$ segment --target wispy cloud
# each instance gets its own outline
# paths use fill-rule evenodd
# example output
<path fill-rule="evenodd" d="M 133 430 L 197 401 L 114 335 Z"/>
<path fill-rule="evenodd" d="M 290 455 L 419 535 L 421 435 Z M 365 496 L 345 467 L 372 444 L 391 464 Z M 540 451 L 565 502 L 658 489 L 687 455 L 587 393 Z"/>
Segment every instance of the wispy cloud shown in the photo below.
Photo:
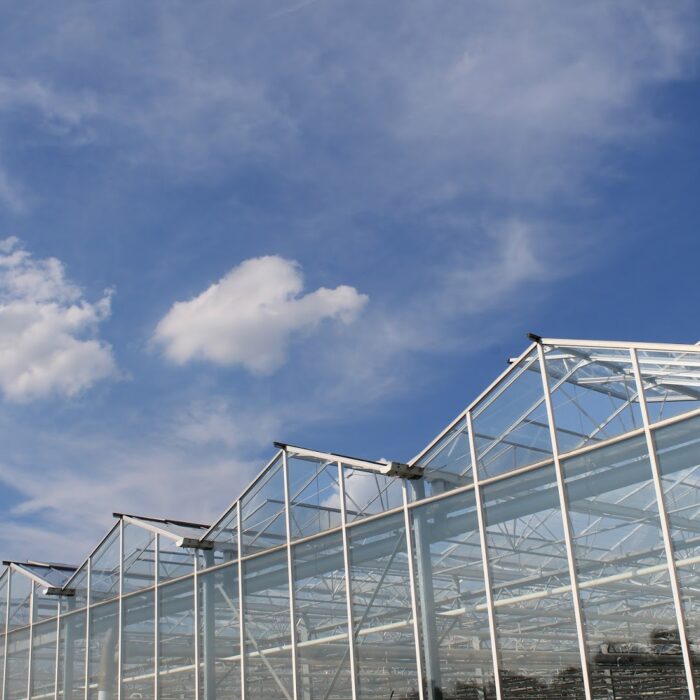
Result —
<path fill-rule="evenodd" d="M 116 367 L 110 346 L 94 337 L 97 328 L 110 314 L 110 291 L 95 303 L 86 300 L 78 287 L 66 278 L 62 263 L 57 258 L 37 259 L 24 249 L 15 237 L 0 241 L 0 389 L 7 399 L 22 402 L 43 398 L 53 394 L 72 396 L 98 381 L 115 375 Z"/>

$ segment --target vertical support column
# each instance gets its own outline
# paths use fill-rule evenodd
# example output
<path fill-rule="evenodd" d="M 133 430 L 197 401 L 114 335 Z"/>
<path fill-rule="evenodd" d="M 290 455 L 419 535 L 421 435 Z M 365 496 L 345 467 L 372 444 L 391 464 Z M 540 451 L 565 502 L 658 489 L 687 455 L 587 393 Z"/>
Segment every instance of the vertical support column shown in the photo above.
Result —
<path fill-rule="evenodd" d="M 202 612 L 200 621 L 202 626 L 202 652 L 203 670 L 204 696 L 205 700 L 216 700 L 216 674 L 215 662 L 216 658 L 215 639 L 215 591 L 214 580 L 211 575 L 206 575 L 203 580 L 202 591 Z M 214 550 L 201 550 L 205 561 L 205 569 L 214 566 Z"/>
<path fill-rule="evenodd" d="M 425 518 L 425 509 L 418 509 L 414 514 L 413 520 L 415 539 L 415 557 L 419 599 L 423 649 L 425 664 L 425 676 L 427 696 L 428 700 L 434 700 L 441 697 L 442 687 L 438 646 L 433 579 L 432 561 L 427 530 L 429 526 Z M 410 481 L 417 500 L 425 498 L 425 481 L 421 478 Z"/>
<path fill-rule="evenodd" d="M 478 469 L 478 460 L 474 436 L 471 411 L 467 411 L 466 416 L 466 421 L 471 459 L 477 515 L 484 582 L 487 607 L 489 629 L 496 696 L 497 700 L 501 700 L 502 696 L 494 607 L 488 556 L 485 520 L 480 488 Z"/>
<path fill-rule="evenodd" d="M 154 699 L 159 700 L 159 679 L 160 657 L 160 574 L 159 570 L 160 548 L 160 535 L 155 533 L 154 540 L 154 685 Z"/>
<path fill-rule="evenodd" d="M 289 484 L 288 461 L 286 451 L 283 451 L 283 460 L 284 492 L 285 523 L 287 550 L 288 580 L 289 603 L 290 613 L 290 628 L 292 651 L 292 668 L 293 696 L 294 700 L 298 699 L 299 691 L 298 687 L 297 650 L 297 638 L 295 620 L 296 617 L 295 610 L 294 582 L 291 543 L 291 520 L 290 505 Z"/>
<path fill-rule="evenodd" d="M 193 623 L 195 667 L 195 696 L 196 700 L 201 700 L 202 696 L 201 692 L 200 675 L 200 620 L 199 597 L 198 562 L 196 554 L 193 558 L 193 583 L 194 589 L 193 593 L 194 619 Z"/>
<path fill-rule="evenodd" d="M 239 499 L 236 512 L 237 524 L 237 550 L 239 606 L 239 623 L 240 657 L 241 689 L 241 700 L 246 700 L 246 649 L 244 595 L 243 577 L 242 556 L 242 531 L 241 504 Z"/>
<path fill-rule="evenodd" d="M 74 659 L 75 629 L 78 612 L 69 617 L 64 630 L 64 645 L 65 649 L 63 661 L 62 690 L 64 700 L 69 700 L 72 696 L 72 692 L 74 680 Z M 75 607 L 75 599 L 71 596 L 68 600 L 69 612 Z"/>
<path fill-rule="evenodd" d="M 34 615 L 35 595 L 36 585 L 33 580 L 31 584 L 29 622 L 30 626 L 29 631 L 28 667 L 27 672 L 27 698 L 31 698 L 32 694 L 33 656 L 34 619 Z"/>
<path fill-rule="evenodd" d="M 92 565 L 92 557 L 89 557 L 87 564 L 87 579 L 86 602 L 85 635 L 85 664 L 84 687 L 84 699 L 88 700 L 89 672 L 90 642 L 91 605 L 91 587 Z"/>
<path fill-rule="evenodd" d="M 355 633 L 352 609 L 352 596 L 349 554 L 349 543 L 347 531 L 347 507 L 346 503 L 344 470 L 340 461 L 337 464 L 341 518 L 341 526 L 343 549 L 344 572 L 345 576 L 348 641 L 348 650 L 350 663 L 352 700 L 357 700 L 356 654 L 355 647 Z"/>
<path fill-rule="evenodd" d="M 410 594 L 414 636 L 417 671 L 418 692 L 419 700 L 425 700 L 424 679 L 422 666 L 420 636 L 420 631 L 418 619 L 418 602 L 416 594 L 416 580 L 413 557 L 413 542 L 409 511 L 408 510 L 408 492 L 406 480 L 402 480 L 402 489 L 404 521 L 408 562 Z"/>
<path fill-rule="evenodd" d="M 572 591 L 575 620 L 577 632 L 585 693 L 588 700 L 592 699 L 591 681 L 581 607 L 577 574 L 573 550 L 573 536 L 569 516 L 568 501 L 564 481 L 563 472 L 559 458 L 558 441 L 543 347 L 541 343 L 537 343 L 538 356 L 547 415 L 560 504 L 565 541 L 569 573 Z"/>
<path fill-rule="evenodd" d="M 54 700 L 58 700 L 58 683 L 59 663 L 60 641 L 60 628 L 62 613 L 61 597 L 57 597 L 57 602 L 56 636 L 55 657 L 54 680 Z"/>
<path fill-rule="evenodd" d="M 630 352 L 644 429 L 659 513 L 665 552 L 668 568 L 683 658 L 688 685 L 689 700 L 696 700 L 696 695 L 690 650 L 688 642 L 682 606 L 682 600 L 677 572 L 668 516 L 666 508 L 661 475 L 652 434 L 638 357 L 636 349 L 632 348 Z"/>
<path fill-rule="evenodd" d="M 117 700 L 121 700 L 122 690 L 123 641 L 123 577 L 124 555 L 124 523 L 122 517 L 119 520 L 119 563 L 118 586 L 118 617 L 117 652 L 117 692 L 116 694 Z"/>
<path fill-rule="evenodd" d="M 3 672 L 3 681 L 0 698 L 2 700 L 6 697 L 7 675 L 7 663 L 8 645 L 9 623 L 11 598 L 12 576 L 12 570 L 8 566 L 7 573 L 8 579 L 7 586 L 6 605 L 4 625 L 5 634 L 4 639 Z"/>

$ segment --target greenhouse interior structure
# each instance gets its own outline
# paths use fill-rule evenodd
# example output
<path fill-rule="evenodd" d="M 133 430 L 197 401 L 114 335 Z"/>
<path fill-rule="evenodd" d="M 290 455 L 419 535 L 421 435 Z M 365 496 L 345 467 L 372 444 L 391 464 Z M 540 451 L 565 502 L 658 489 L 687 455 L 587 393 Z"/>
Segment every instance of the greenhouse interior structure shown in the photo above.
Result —
<path fill-rule="evenodd" d="M 113 526 L 82 563 L 74 566 L 52 562 L 6 561 L 0 581 L 0 685 L 3 700 L 130 700 L 442 700 L 695 698 L 700 691 L 700 345 L 659 344 L 531 338 L 530 346 L 428 446 L 409 462 L 374 461 L 278 443 L 272 460 L 213 525 L 116 513 Z"/>

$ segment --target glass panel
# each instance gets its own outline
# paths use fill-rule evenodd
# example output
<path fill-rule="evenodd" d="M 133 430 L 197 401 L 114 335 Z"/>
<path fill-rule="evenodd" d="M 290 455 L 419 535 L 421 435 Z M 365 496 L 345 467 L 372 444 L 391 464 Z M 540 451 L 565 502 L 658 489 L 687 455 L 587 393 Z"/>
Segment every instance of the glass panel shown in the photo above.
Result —
<path fill-rule="evenodd" d="M 154 698 L 155 628 L 154 590 L 123 598 L 122 661 L 122 690 L 121 697 L 125 699 L 151 700 Z"/>
<path fill-rule="evenodd" d="M 34 621 L 39 621 L 57 616 L 59 602 L 58 597 L 54 595 L 43 595 L 44 587 L 36 582 L 35 585 L 33 611 Z"/>
<path fill-rule="evenodd" d="M 406 536 L 403 512 L 393 514 L 348 528 L 349 544 L 353 624 L 356 650 L 357 684 L 358 698 L 368 699 L 413 697 L 417 690 L 417 673 L 410 590 Z"/>
<path fill-rule="evenodd" d="M 347 521 L 351 522 L 369 515 L 381 513 L 402 506 L 403 500 L 401 480 L 394 477 L 386 477 L 381 475 L 344 467 Z"/>
<path fill-rule="evenodd" d="M 242 525 L 242 546 L 244 555 L 286 543 L 286 532 L 284 506 L 284 483 L 281 456 L 262 474 L 249 492 L 241 499 Z"/>
<path fill-rule="evenodd" d="M 192 577 L 160 587 L 159 592 L 159 700 L 178 700 L 195 697 L 194 605 L 194 583 Z"/>
<path fill-rule="evenodd" d="M 688 638 L 694 659 L 696 690 L 700 691 L 700 417 L 695 417 L 653 431 L 661 475 L 662 484 L 674 551 Z"/>
<path fill-rule="evenodd" d="M 485 486 L 482 491 L 485 513 L 487 544 L 493 591 L 503 698 L 544 697 L 584 698 L 583 681 L 561 514 L 554 466 L 548 466 Z"/>
<path fill-rule="evenodd" d="M 241 681 L 238 576 L 237 565 L 233 564 L 199 576 L 200 634 L 201 663 L 200 676 L 202 696 L 210 700 L 226 700 L 241 697 Z"/>
<path fill-rule="evenodd" d="M 581 590 L 581 601 L 595 698 L 633 699 L 642 695 L 652 697 L 688 697 L 687 686 L 652 474 L 644 436 L 639 436 L 580 455 L 564 462 L 564 466 L 574 542 L 574 551 Z"/>
<path fill-rule="evenodd" d="M 336 532 L 294 546 L 292 550 L 295 587 L 295 627 L 297 635 L 298 659 L 298 676 L 302 697 L 344 700 L 352 696 L 350 672 L 347 608 L 342 533 Z"/>
<path fill-rule="evenodd" d="M 223 552 L 224 558 L 228 561 L 233 561 L 238 555 L 238 506 L 234 506 L 221 521 L 207 536 L 208 540 L 215 542 L 215 551 L 219 552 Z"/>
<path fill-rule="evenodd" d="M 33 586 L 33 582 L 28 578 L 22 574 L 15 571 L 11 571 L 11 592 L 9 614 L 9 625 L 10 629 L 19 627 L 30 624 L 31 600 L 31 595 Z"/>
<path fill-rule="evenodd" d="M 629 350 L 581 347 L 571 348 L 547 347 L 545 357 L 560 453 L 564 453 L 585 445 L 601 441 L 643 426 Z"/>
<path fill-rule="evenodd" d="M 291 531 L 293 538 L 306 537 L 341 525 L 337 462 L 331 462 L 293 457 L 288 457 Z"/>
<path fill-rule="evenodd" d="M 106 604 L 92 607 L 90 611 L 89 632 L 88 667 L 88 700 L 115 700 L 117 696 L 118 640 L 118 607 L 117 600 Z"/>
<path fill-rule="evenodd" d="M 54 700 L 56 657 L 56 639 L 57 625 L 55 621 L 34 624 L 33 630 L 31 670 L 31 699 L 38 699 L 43 698 Z"/>
<path fill-rule="evenodd" d="M 120 557 L 119 542 L 119 528 L 118 523 L 100 547 L 91 557 L 90 602 L 97 602 L 111 598 L 118 594 Z"/>
<path fill-rule="evenodd" d="M 280 550 L 245 561 L 243 571 L 244 579 L 245 650 L 246 658 L 246 690 L 248 697 L 261 698 L 268 700 L 285 700 L 292 695 L 291 642 L 287 555 L 286 550 Z"/>
<path fill-rule="evenodd" d="M 697 352 L 637 351 L 638 359 L 650 420 L 654 422 L 700 408 L 700 347 Z"/>
<path fill-rule="evenodd" d="M 435 446 L 421 459 L 416 464 L 424 468 L 426 491 L 426 495 L 432 495 L 446 491 L 456 486 L 472 483 L 472 471 L 471 458 L 466 419 L 462 418 L 451 430 L 447 432 Z"/>
<path fill-rule="evenodd" d="M 537 353 L 534 349 L 498 384 L 472 410 L 472 420 L 477 456 L 482 477 L 490 477 L 547 459 L 551 456 L 551 444 Z"/>
<path fill-rule="evenodd" d="M 2 574 L 0 574 L 0 633 L 4 634 L 6 623 L 7 601 L 7 589 L 9 578 L 9 568 L 6 568 Z"/>
<path fill-rule="evenodd" d="M 30 635 L 29 628 L 9 633 L 8 638 L 5 686 L 5 700 L 22 700 L 27 697 Z M 13 577 L 13 587 L 15 577 Z"/>
<path fill-rule="evenodd" d="M 60 620 L 59 633 L 58 684 L 58 697 L 67 700 L 85 700 L 85 628 L 86 614 L 84 610 L 76 613 L 63 615 Z"/>
<path fill-rule="evenodd" d="M 183 576 L 192 575 L 194 568 L 194 556 L 191 550 L 176 546 L 174 542 L 164 536 L 159 536 L 159 581 L 162 582 Z"/>
<path fill-rule="evenodd" d="M 155 562 L 155 535 L 148 530 L 125 522 L 123 526 L 124 548 L 123 581 L 123 592 L 127 593 L 149 587 L 154 584 Z"/>
<path fill-rule="evenodd" d="M 474 491 L 468 492 L 413 508 L 411 514 L 414 537 L 414 558 L 420 608 L 421 643 L 426 682 L 432 690 L 427 696 L 437 698 L 495 698 L 495 689 L 478 523 Z"/>
<path fill-rule="evenodd" d="M 80 568 L 73 578 L 67 584 L 68 588 L 74 590 L 74 596 L 70 597 L 60 597 L 59 603 L 62 613 L 80 608 L 87 605 L 88 562 L 85 562 Z"/>

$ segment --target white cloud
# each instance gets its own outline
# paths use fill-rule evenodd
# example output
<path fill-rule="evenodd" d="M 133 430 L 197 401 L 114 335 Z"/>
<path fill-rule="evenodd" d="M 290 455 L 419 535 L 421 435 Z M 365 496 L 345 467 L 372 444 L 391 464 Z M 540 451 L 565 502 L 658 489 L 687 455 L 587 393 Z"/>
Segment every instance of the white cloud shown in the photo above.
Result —
<path fill-rule="evenodd" d="M 110 315 L 110 292 L 93 304 L 87 301 L 78 287 L 66 278 L 62 263 L 55 258 L 35 259 L 22 247 L 15 237 L 0 241 L 0 389 L 8 400 L 24 402 L 55 394 L 71 396 L 87 388 L 97 381 L 115 374 L 116 370 L 110 346 L 94 337 L 97 326 Z"/>
<path fill-rule="evenodd" d="M 332 319 L 347 324 L 353 322 L 369 299 L 352 287 L 344 285 L 332 289 L 322 288 L 302 295 L 303 279 L 298 263 L 276 256 L 265 256 L 244 261 L 199 295 L 188 301 L 175 303 L 158 324 L 153 339 L 163 346 L 166 357 L 178 365 L 194 360 L 206 360 L 222 366 L 241 365 L 254 373 L 270 373 L 284 364 L 291 337 L 297 333 L 314 331 L 323 320 Z"/>

